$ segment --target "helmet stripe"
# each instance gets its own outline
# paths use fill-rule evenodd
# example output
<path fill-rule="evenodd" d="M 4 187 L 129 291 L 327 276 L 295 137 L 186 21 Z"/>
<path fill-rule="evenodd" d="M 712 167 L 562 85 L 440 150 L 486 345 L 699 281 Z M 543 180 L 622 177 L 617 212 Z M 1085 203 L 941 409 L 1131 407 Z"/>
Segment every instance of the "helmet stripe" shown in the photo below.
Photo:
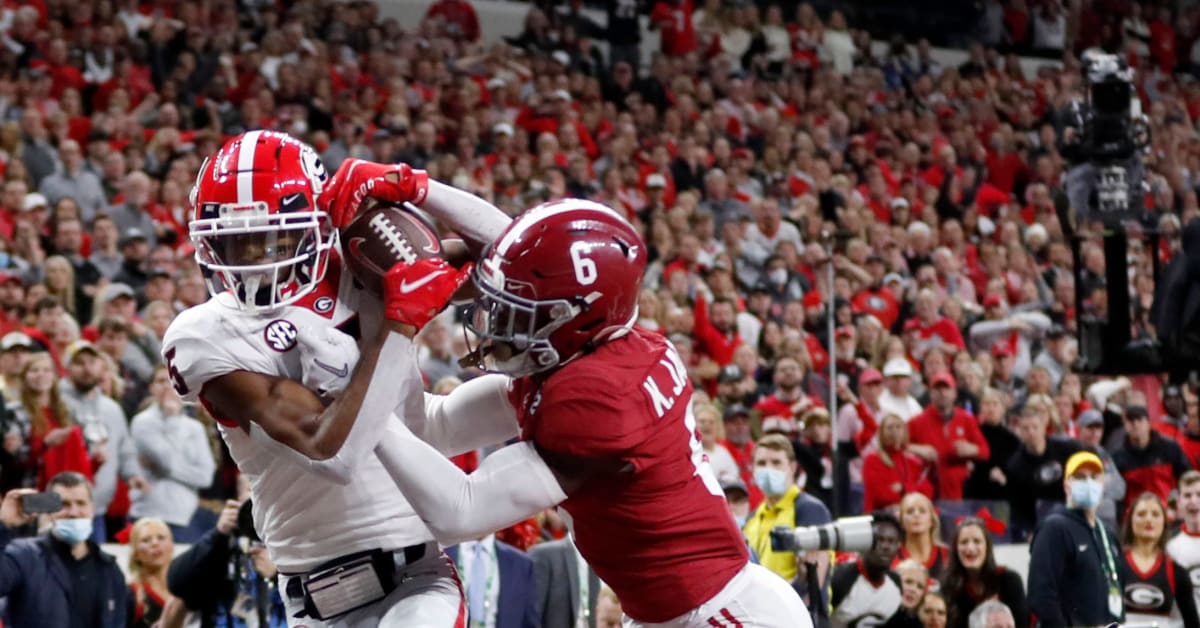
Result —
<path fill-rule="evenodd" d="M 260 131 L 251 131 L 244 135 L 240 144 L 237 162 L 237 187 L 238 205 L 247 206 L 254 202 L 254 192 L 253 187 L 255 164 L 255 156 L 259 138 L 263 132 Z"/>

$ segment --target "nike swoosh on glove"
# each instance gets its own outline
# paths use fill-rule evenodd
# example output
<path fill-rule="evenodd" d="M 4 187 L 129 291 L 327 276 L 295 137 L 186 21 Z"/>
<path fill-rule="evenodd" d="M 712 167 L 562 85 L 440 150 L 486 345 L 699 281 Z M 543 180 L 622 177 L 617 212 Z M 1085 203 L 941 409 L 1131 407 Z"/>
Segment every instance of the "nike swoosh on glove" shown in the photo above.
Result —
<path fill-rule="evenodd" d="M 383 277 L 384 314 L 388 319 L 420 329 L 439 313 L 448 304 L 455 293 L 469 278 L 473 264 L 467 263 L 460 269 L 456 269 L 441 258 L 425 258 L 410 264 L 398 262 Z"/>
<path fill-rule="evenodd" d="M 301 383 L 321 397 L 328 399 L 336 398 L 343 391 L 350 380 L 350 376 L 359 358 L 359 348 L 354 338 L 332 327 L 301 326 L 298 330 L 297 339 L 301 360 L 302 372 Z"/>
<path fill-rule="evenodd" d="M 426 171 L 413 169 L 407 164 L 383 164 L 357 159 L 344 161 L 317 199 L 318 209 L 328 213 L 336 229 L 344 227 L 352 221 L 368 198 L 393 203 L 411 202 L 417 204 L 423 202 L 428 191 L 428 176 Z"/>

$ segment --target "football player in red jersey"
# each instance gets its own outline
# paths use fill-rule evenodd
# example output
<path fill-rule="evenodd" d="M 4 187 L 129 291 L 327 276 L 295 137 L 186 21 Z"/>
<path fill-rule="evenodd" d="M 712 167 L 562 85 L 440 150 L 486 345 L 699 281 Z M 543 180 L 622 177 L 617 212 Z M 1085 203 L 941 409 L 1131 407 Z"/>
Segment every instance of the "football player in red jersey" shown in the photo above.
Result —
<path fill-rule="evenodd" d="M 470 429 L 454 433 L 430 429 L 418 434 L 400 421 L 390 421 L 375 452 L 415 509 L 443 545 L 478 538 L 555 505 L 566 511 L 579 552 L 618 596 L 631 626 L 711 627 L 716 626 L 810 627 L 811 618 L 795 591 L 782 579 L 749 561 L 747 550 L 701 447 L 691 406 L 691 386 L 677 352 L 662 336 L 636 328 L 638 296 L 646 263 L 646 246 L 631 225 L 613 210 L 593 202 L 568 199 L 539 205 L 511 221 L 494 206 L 403 166 L 381 166 L 371 177 L 380 185 L 406 186 L 418 205 L 470 240 L 488 243 L 472 278 L 479 295 L 465 326 L 480 340 L 471 357 L 492 374 L 468 382 L 444 398 L 427 398 L 427 415 L 474 416 Z M 499 444 L 519 437 L 520 441 L 499 449 L 466 475 L 442 454 L 467 444 Z M 334 216 L 335 224 L 345 224 L 353 216 Z"/>

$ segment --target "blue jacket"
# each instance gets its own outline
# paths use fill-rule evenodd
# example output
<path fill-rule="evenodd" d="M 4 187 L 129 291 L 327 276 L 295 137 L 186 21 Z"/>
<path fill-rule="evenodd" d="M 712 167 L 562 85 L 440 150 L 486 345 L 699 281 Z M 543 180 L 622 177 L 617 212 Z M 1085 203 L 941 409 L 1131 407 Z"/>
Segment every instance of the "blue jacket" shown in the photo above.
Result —
<path fill-rule="evenodd" d="M 6 626 L 13 628 L 33 628 L 70 625 L 69 604 L 71 597 L 71 576 L 48 536 L 13 540 L 9 529 L 0 524 L 0 548 L 4 549 L 0 561 L 0 597 L 8 597 Z M 89 541 L 89 546 L 101 562 L 100 568 L 104 574 L 99 595 L 103 605 L 103 615 L 98 628 L 125 628 L 126 622 L 128 588 L 123 574 L 113 557 L 103 552 Z"/>
<path fill-rule="evenodd" d="M 1099 626 L 1123 622 L 1124 617 L 1110 615 L 1108 602 L 1110 587 L 1102 565 L 1107 560 L 1098 530 L 1090 527 L 1082 511 L 1061 509 L 1046 517 L 1036 528 L 1030 547 L 1031 558 L 1028 570 L 1028 606 L 1040 627 L 1075 626 Z M 1110 554 L 1116 566 L 1122 559 L 1116 536 L 1110 531 L 1106 531 Z M 1118 582 L 1117 591 L 1124 591 L 1124 584 Z"/>
<path fill-rule="evenodd" d="M 533 560 L 528 554 L 506 543 L 496 541 L 496 554 L 500 583 L 498 594 L 496 628 L 541 628 L 540 606 L 536 596 L 536 586 Z M 446 548 L 445 552 L 453 561 L 457 561 L 458 546 Z"/>

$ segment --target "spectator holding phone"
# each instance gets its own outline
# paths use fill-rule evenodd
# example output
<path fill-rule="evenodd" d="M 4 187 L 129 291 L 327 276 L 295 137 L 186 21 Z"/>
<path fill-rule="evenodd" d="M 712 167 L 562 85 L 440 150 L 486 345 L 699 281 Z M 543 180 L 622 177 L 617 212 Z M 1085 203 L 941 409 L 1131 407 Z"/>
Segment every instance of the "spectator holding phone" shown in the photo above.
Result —
<path fill-rule="evenodd" d="M 9 628 L 38 628 L 48 626 L 64 626 L 98 628 L 125 628 L 128 591 L 123 574 L 113 557 L 103 552 L 90 540 L 93 517 L 91 486 L 86 477 L 76 472 L 66 471 L 53 476 L 47 483 L 47 494 L 38 494 L 31 489 L 15 489 L 5 495 L 0 506 L 0 547 L 4 549 L 0 562 L 0 595 L 8 598 Z M 13 540 L 13 530 L 37 520 L 38 515 L 49 518 L 50 532 L 34 538 Z M 44 497 L 53 494 L 57 499 Z"/>

